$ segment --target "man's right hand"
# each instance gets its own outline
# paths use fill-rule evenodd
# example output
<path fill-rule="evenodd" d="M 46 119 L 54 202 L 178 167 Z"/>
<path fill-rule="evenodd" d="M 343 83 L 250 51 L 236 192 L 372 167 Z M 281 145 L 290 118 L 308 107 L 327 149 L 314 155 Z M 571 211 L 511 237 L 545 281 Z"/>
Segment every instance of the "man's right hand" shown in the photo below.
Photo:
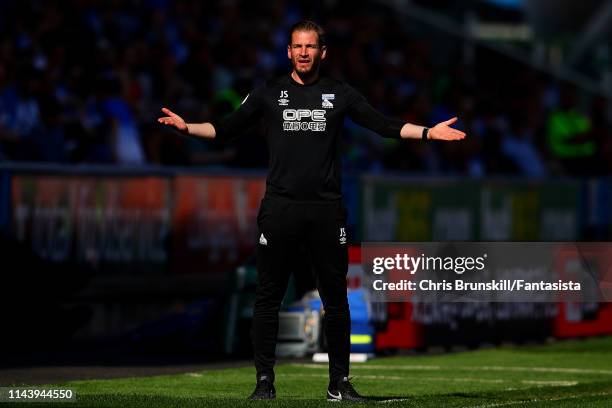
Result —
<path fill-rule="evenodd" d="M 189 129 L 185 121 L 178 115 L 168 109 L 164 107 L 160 110 L 168 116 L 158 118 L 159 123 L 175 127 L 176 129 L 185 134 L 189 134 Z"/>

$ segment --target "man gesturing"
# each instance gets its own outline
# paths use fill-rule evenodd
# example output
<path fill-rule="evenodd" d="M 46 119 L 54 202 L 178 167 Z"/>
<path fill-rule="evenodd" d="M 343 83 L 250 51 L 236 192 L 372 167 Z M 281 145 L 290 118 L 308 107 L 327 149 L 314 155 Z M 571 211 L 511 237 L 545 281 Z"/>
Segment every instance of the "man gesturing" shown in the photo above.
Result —
<path fill-rule="evenodd" d="M 306 247 L 317 278 L 317 284 L 324 308 L 329 357 L 329 382 L 327 400 L 366 400 L 356 392 L 349 381 L 350 325 L 346 278 L 348 263 L 346 228 L 346 212 L 341 193 L 341 133 L 345 117 L 388 138 L 416 138 L 446 140 L 459 140 L 465 137 L 464 133 L 450 127 L 458 118 L 439 123 L 430 129 L 386 117 L 371 106 L 361 94 L 344 82 L 319 76 L 319 67 L 327 52 L 323 28 L 312 22 L 303 20 L 291 28 L 287 53 L 293 68 L 290 74 L 270 81 L 247 95 L 240 107 L 223 121 L 211 123 L 188 123 L 167 108 L 161 109 L 167 116 L 157 119 L 160 123 L 172 126 L 186 134 L 206 138 L 224 139 L 242 132 L 259 119 L 263 119 L 266 125 L 266 139 L 270 154 L 270 166 L 266 184 L 266 192 L 257 218 L 259 238 L 257 248 L 258 279 L 251 332 L 257 376 L 256 388 L 249 399 L 275 399 L 274 374 L 275 352 L 278 328 L 278 312 L 287 287 L 292 264 L 298 260 L 297 250 L 302 244 Z"/>

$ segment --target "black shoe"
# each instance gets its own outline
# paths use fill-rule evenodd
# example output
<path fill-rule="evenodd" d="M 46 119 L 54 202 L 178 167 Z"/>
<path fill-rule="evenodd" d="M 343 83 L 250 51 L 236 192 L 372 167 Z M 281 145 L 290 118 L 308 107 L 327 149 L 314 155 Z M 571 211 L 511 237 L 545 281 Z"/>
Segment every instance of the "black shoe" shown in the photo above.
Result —
<path fill-rule="evenodd" d="M 365 402 L 369 399 L 358 394 L 347 377 L 343 377 L 343 378 L 335 382 L 330 382 L 327 392 L 327 401 L 342 401 L 361 402 Z"/>
<path fill-rule="evenodd" d="M 272 382 L 267 376 L 261 376 L 258 380 L 255 389 L 248 399 L 253 400 L 258 400 L 275 399 L 276 395 L 274 386 Z"/>

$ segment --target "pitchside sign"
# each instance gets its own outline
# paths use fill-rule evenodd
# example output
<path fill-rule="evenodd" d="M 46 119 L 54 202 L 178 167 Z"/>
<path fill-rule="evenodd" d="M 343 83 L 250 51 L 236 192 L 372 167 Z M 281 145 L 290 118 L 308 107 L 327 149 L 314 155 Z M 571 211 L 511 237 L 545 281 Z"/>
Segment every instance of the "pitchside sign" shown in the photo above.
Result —
<path fill-rule="evenodd" d="M 223 273 L 241 264 L 253 251 L 256 239 L 256 216 L 265 188 L 264 177 L 164 176 L 131 176 L 13 175 L 11 179 L 11 195 L 10 228 L 12 237 L 29 246 L 44 259 L 57 262 L 74 261 L 90 264 L 97 270 L 105 273 L 138 274 L 152 275 L 169 273 L 180 274 L 200 274 Z"/>
<path fill-rule="evenodd" d="M 403 177 L 397 178 L 367 176 L 362 179 L 361 240 L 382 242 L 437 241 L 447 240 L 460 241 L 474 240 L 485 241 L 570 241 L 579 239 L 579 182 L 570 180 L 559 182 L 534 182 L 494 180 L 474 181 L 439 179 L 418 180 Z"/>
<path fill-rule="evenodd" d="M 256 237 L 256 218 L 260 203 L 265 191 L 265 184 L 263 178 L 180 176 L 174 182 L 176 204 L 172 220 L 173 227 L 173 256 L 172 268 L 175 273 L 182 274 L 223 273 L 233 269 L 253 253 Z"/>
<path fill-rule="evenodd" d="M 57 262 L 71 261 L 84 262 L 106 271 L 150 274 L 163 273 L 168 257 L 166 242 L 170 231 L 170 184 L 168 179 L 156 177 L 112 177 L 15 175 L 12 179 L 12 225 L 13 235 L 18 241 L 30 244 L 31 248 L 44 259 Z"/>

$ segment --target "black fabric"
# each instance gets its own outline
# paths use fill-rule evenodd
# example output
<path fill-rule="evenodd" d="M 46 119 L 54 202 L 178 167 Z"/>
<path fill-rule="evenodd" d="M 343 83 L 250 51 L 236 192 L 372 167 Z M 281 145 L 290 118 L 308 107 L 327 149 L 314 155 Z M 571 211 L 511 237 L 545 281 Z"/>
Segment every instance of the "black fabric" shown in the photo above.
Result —
<path fill-rule="evenodd" d="M 273 370 L 278 329 L 278 313 L 286 290 L 290 275 L 298 263 L 311 262 L 316 275 L 318 288 L 324 307 L 325 329 L 330 360 L 329 367 L 330 379 L 335 380 L 348 376 L 350 348 L 350 314 L 347 297 L 347 288 L 346 277 L 348 269 L 348 255 L 346 231 L 346 210 L 341 200 L 315 202 L 290 200 L 274 197 L 268 197 L 263 200 L 258 217 L 259 240 L 257 251 L 258 280 L 254 308 L 252 334 L 255 364 L 258 378 L 263 374 L 274 378 Z M 307 260 L 298 249 L 305 245 Z"/>
<path fill-rule="evenodd" d="M 278 331 L 278 314 L 292 271 L 309 269 L 295 266 L 301 263 L 310 263 L 315 273 L 325 312 L 325 331 L 330 359 L 330 377 L 334 382 L 348 375 L 350 348 L 350 314 L 347 297 L 346 275 L 348 268 L 348 256 L 346 230 L 346 211 L 341 199 L 341 136 L 344 120 L 347 116 L 357 123 L 386 137 L 399 138 L 403 122 L 386 117 L 371 106 L 361 94 L 345 83 L 324 77 L 311 84 L 300 85 L 287 75 L 271 81 L 247 95 L 239 108 L 224 120 L 214 124 L 217 138 L 223 141 L 244 133 L 260 120 L 264 121 L 270 158 L 265 198 L 262 202 L 258 219 L 261 242 L 257 246 L 258 282 L 254 307 L 252 334 L 255 364 L 258 378 L 265 374 L 274 380 L 275 351 Z M 306 257 L 299 251 L 301 247 L 306 247 Z"/>
<path fill-rule="evenodd" d="M 225 140 L 244 133 L 261 119 L 265 122 L 267 142 L 270 154 L 269 174 L 267 180 L 267 194 L 300 200 L 336 200 L 341 198 L 341 134 L 345 117 L 349 117 L 358 124 L 370 129 L 385 137 L 399 138 L 403 121 L 388 118 L 373 108 L 361 94 L 345 83 L 324 77 L 310 85 L 300 85 L 287 75 L 258 87 L 247 96 L 239 108 L 224 120 L 213 124 L 218 139 Z"/>

